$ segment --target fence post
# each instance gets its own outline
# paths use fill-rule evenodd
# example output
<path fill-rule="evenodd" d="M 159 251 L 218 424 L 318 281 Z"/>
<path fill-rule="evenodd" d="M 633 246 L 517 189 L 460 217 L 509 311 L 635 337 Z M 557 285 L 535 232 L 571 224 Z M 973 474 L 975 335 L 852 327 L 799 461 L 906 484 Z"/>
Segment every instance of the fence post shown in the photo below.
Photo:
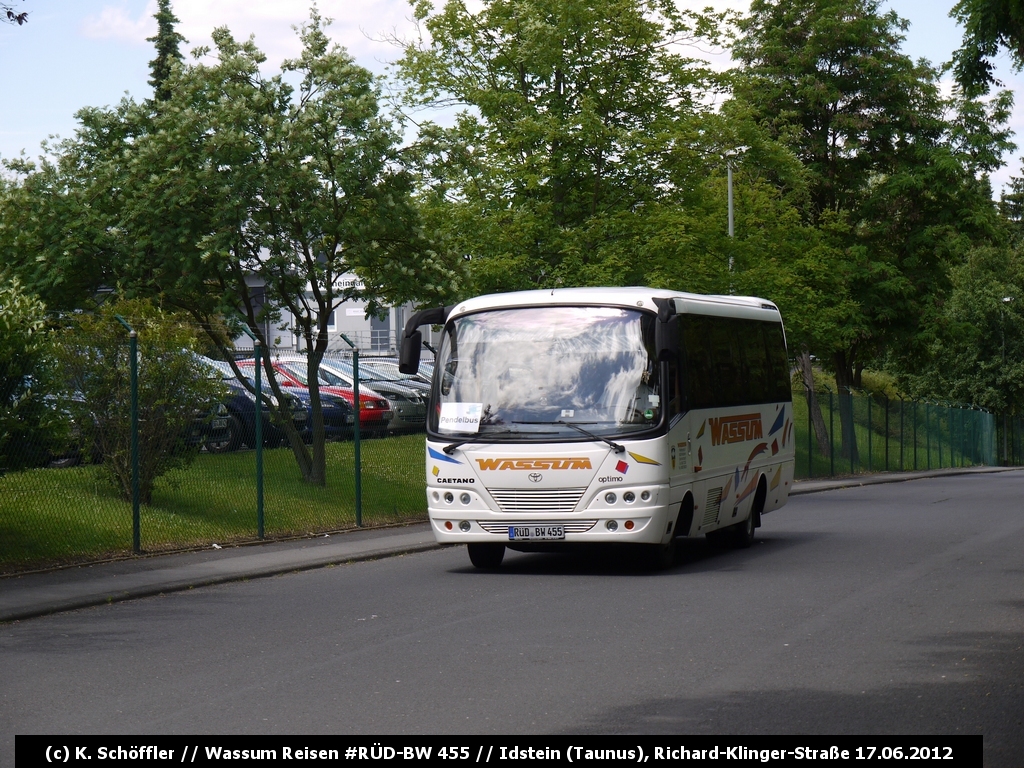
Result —
<path fill-rule="evenodd" d="M 885 434 L 886 438 L 885 447 L 885 471 L 889 472 L 889 453 L 890 431 L 890 418 L 889 409 L 890 401 L 886 393 L 885 398 Z"/>
<path fill-rule="evenodd" d="M 807 443 L 808 451 L 808 478 L 813 478 L 813 437 L 812 410 L 809 402 L 808 404 L 807 411 L 807 423 L 808 439 Z"/>
<path fill-rule="evenodd" d="M 918 468 L 918 434 L 917 403 L 916 399 L 913 403 L 914 434 L 913 453 L 914 455 L 913 468 L 916 472 Z"/>
<path fill-rule="evenodd" d="M 868 472 L 872 473 L 872 396 L 869 392 L 868 396 L 867 409 L 868 441 Z"/>
<path fill-rule="evenodd" d="M 855 426 L 855 422 L 853 390 L 847 387 L 847 396 L 849 399 L 849 415 L 850 451 L 850 475 L 855 474 L 854 458 L 857 453 L 857 444 Z M 844 424 L 844 431 L 846 427 Z"/>
<path fill-rule="evenodd" d="M 138 346 L 137 333 L 121 315 L 114 316 L 129 332 L 130 382 L 131 404 L 130 408 L 131 440 L 130 444 L 132 477 L 131 481 L 132 509 L 132 549 L 135 554 L 141 554 L 140 490 L 139 485 L 138 407 Z"/>
<path fill-rule="evenodd" d="M 904 408 L 905 402 L 900 394 L 900 470 L 901 472 L 905 470 L 904 439 Z"/>
<path fill-rule="evenodd" d="M 926 402 L 925 405 L 925 420 L 926 442 L 926 469 L 931 470 L 930 461 L 930 452 L 931 448 L 930 443 L 930 404 Z"/>
<path fill-rule="evenodd" d="M 257 411 L 255 425 L 256 457 L 257 525 L 258 539 L 263 540 L 265 535 L 264 494 L 263 440 L 262 431 L 262 382 L 263 349 L 258 338 L 253 339 L 254 347 L 255 393 L 257 404 Z"/>
<path fill-rule="evenodd" d="M 829 396 L 830 416 L 829 425 L 830 459 L 830 477 L 835 476 L 834 449 L 834 417 L 833 394 L 831 390 L 829 390 Z"/>
<path fill-rule="evenodd" d="M 361 417 L 361 405 L 359 391 L 359 349 L 345 334 L 341 334 L 341 338 L 353 349 L 353 376 L 354 410 L 355 414 L 353 435 L 354 449 L 355 479 L 355 505 L 356 527 L 362 527 L 361 481 L 361 464 L 360 441 L 361 431 L 360 427 Z"/>
<path fill-rule="evenodd" d="M 263 415 L 262 392 L 262 379 L 263 349 L 259 340 L 243 323 L 242 330 L 252 339 L 254 352 L 254 378 L 255 406 L 254 435 L 256 459 L 257 533 L 259 540 L 263 540 L 265 534 L 264 489 L 263 442 L 262 429 Z"/>
<path fill-rule="evenodd" d="M 937 433 L 938 455 L 938 468 L 941 469 L 943 465 L 943 456 L 942 445 L 943 441 L 941 417 L 942 413 L 942 406 L 939 406 L 940 409 L 937 415 Z"/>

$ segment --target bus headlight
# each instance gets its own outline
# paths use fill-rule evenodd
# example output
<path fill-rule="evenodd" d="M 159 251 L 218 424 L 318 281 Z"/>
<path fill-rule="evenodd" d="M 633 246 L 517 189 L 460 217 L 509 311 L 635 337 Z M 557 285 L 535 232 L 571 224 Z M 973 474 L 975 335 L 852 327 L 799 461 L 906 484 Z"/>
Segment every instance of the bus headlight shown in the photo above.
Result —
<path fill-rule="evenodd" d="M 630 491 L 624 492 L 623 498 L 626 503 L 633 503 L 636 499 L 634 492 Z"/>
<path fill-rule="evenodd" d="M 460 500 L 463 505 L 469 505 L 471 501 L 471 497 L 469 493 L 463 492 L 460 496 Z"/>
<path fill-rule="evenodd" d="M 613 504 L 616 502 L 617 498 L 616 494 L 612 492 L 607 492 L 604 497 L 605 501 L 609 504 Z"/>
<path fill-rule="evenodd" d="M 471 522 L 464 520 L 459 523 L 459 527 L 462 532 L 468 533 L 471 528 Z"/>

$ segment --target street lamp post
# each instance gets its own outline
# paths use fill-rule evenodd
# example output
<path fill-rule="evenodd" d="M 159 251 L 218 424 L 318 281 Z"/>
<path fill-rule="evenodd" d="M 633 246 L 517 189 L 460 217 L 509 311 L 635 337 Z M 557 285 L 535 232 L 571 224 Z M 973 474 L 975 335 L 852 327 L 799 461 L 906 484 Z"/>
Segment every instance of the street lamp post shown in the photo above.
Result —
<path fill-rule="evenodd" d="M 1002 362 L 1002 368 L 1005 374 L 1006 361 L 1005 338 L 1005 307 L 1014 301 L 1014 297 L 1002 297 L 1001 314 L 1001 340 Z M 1006 406 L 1004 406 L 1003 417 L 1003 456 L 1005 465 L 1009 465 L 1007 432 L 1008 428 L 1008 418 Z"/>
<path fill-rule="evenodd" d="M 734 238 L 734 212 L 733 189 L 733 173 L 734 159 L 746 152 L 749 147 L 741 146 L 725 151 L 724 156 L 726 160 L 727 172 L 727 195 L 728 217 L 728 238 Z M 734 270 L 734 258 L 730 247 L 730 252 L 728 265 L 730 275 Z"/>

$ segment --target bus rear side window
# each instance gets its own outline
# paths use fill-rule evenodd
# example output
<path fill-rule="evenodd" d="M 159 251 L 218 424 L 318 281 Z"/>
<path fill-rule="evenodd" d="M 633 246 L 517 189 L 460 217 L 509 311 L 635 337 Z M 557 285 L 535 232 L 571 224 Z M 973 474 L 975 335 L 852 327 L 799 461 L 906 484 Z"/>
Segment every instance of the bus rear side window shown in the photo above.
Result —
<path fill-rule="evenodd" d="M 781 324 L 777 323 L 720 317 L 684 315 L 682 319 L 682 368 L 688 408 L 712 408 L 790 400 L 788 364 Z"/>

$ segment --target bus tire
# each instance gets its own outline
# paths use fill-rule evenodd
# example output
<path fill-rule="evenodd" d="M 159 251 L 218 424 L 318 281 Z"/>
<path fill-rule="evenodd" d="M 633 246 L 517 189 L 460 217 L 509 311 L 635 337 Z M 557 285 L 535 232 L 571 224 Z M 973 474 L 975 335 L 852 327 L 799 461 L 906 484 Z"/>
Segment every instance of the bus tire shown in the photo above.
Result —
<path fill-rule="evenodd" d="M 737 548 L 742 549 L 749 548 L 754 541 L 756 528 L 760 526 L 760 516 L 765 504 L 767 490 L 765 477 L 761 476 L 759 483 L 748 517 L 746 521 L 732 528 L 733 545 Z"/>
<path fill-rule="evenodd" d="M 756 514 L 754 509 L 752 508 L 746 520 L 738 525 L 732 526 L 730 532 L 732 535 L 732 543 L 735 548 L 740 549 L 750 548 L 754 540 L 756 527 Z"/>
<path fill-rule="evenodd" d="M 647 552 L 646 563 L 652 570 L 659 571 L 669 569 L 674 563 L 677 549 L 675 536 L 666 543 L 662 544 L 644 545 Z"/>
<path fill-rule="evenodd" d="M 477 568 L 487 570 L 493 570 L 499 568 L 503 560 L 506 548 L 504 544 L 496 543 L 471 543 L 467 545 L 469 557 L 473 565 Z"/>

